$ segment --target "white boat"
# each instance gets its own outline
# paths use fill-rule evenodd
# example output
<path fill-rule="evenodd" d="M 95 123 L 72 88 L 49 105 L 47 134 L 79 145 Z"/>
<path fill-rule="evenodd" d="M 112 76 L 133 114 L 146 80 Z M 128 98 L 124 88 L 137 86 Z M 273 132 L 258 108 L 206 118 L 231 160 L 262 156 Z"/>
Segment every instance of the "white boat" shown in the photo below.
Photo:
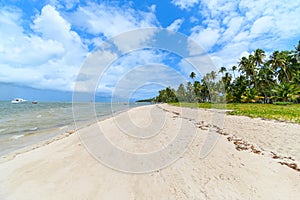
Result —
<path fill-rule="evenodd" d="M 20 98 L 16 98 L 12 100 L 12 101 L 10 102 L 14 104 L 27 102 L 27 100 Z"/>

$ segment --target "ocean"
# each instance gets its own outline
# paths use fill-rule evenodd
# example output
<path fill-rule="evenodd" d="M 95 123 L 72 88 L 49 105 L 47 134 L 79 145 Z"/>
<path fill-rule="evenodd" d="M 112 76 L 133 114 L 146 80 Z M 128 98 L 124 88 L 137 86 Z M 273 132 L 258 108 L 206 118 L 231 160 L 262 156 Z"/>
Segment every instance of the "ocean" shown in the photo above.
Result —
<path fill-rule="evenodd" d="M 80 103 L 76 104 L 76 127 L 74 121 L 72 103 L 50 102 L 49 103 L 43 102 L 38 102 L 37 104 L 33 104 L 30 102 L 13 104 L 9 101 L 0 101 L 0 156 L 16 150 L 51 138 L 59 134 L 75 129 L 75 127 L 79 128 L 90 123 L 95 122 L 95 119 L 99 121 L 109 117 L 116 113 L 121 112 L 133 107 L 145 105 L 145 103 L 97 103 L 93 104 L 94 109 L 93 112 L 86 112 L 86 108 L 90 106 L 91 103 Z"/>

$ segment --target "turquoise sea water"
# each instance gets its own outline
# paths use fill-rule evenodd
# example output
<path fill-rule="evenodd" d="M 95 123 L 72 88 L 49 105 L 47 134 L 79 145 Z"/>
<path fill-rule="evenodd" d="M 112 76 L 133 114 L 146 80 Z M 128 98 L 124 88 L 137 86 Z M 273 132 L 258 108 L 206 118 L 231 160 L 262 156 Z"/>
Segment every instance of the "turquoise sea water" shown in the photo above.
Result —
<path fill-rule="evenodd" d="M 72 106 L 72 103 L 46 103 L 40 102 L 37 104 L 33 104 L 29 102 L 17 104 L 13 104 L 8 101 L 0 101 L 0 155 L 3 155 L 7 153 L 55 136 L 66 131 L 75 129 Z M 82 104 L 76 104 L 76 123 L 77 127 L 95 121 L 95 119 L 100 120 L 109 117 L 114 113 L 123 111 L 129 108 L 144 105 L 143 103 L 97 103 L 93 104 L 94 109 L 93 113 L 87 112 L 86 107 L 90 107 L 90 104 L 80 103 Z"/>

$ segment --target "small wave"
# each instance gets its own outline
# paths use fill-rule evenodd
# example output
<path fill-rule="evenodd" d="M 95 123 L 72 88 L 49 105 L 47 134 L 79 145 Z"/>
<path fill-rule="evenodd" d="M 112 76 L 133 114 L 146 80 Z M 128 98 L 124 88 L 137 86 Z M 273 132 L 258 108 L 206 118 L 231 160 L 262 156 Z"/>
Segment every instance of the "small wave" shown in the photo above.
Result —
<path fill-rule="evenodd" d="M 43 116 L 41 115 L 37 115 L 36 118 L 41 118 Z"/>
<path fill-rule="evenodd" d="M 6 131 L 8 129 L 6 128 L 2 129 L 0 129 L 0 133 Z"/>
<path fill-rule="evenodd" d="M 26 132 L 33 131 L 37 131 L 38 129 L 38 127 L 35 127 L 31 128 L 24 130 Z"/>
<path fill-rule="evenodd" d="M 60 130 L 66 129 L 70 126 L 67 125 L 65 126 L 63 126 L 58 129 Z"/>
<path fill-rule="evenodd" d="M 9 139 L 16 140 L 24 136 L 23 134 L 19 135 L 15 135 L 11 137 L 9 137 L 11 138 Z"/>

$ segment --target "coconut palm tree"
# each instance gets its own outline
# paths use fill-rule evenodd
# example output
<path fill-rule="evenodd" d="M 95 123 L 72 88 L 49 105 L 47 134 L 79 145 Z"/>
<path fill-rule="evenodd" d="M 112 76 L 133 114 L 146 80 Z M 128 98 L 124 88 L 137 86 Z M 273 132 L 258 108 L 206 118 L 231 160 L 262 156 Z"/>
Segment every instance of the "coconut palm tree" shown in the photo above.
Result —
<path fill-rule="evenodd" d="M 231 89 L 230 93 L 232 94 L 232 102 L 241 102 L 241 97 L 245 90 L 246 90 L 248 83 L 247 85 L 248 80 L 244 77 L 246 76 L 240 75 L 242 76 L 239 76 L 235 79 L 231 85 Z"/>
<path fill-rule="evenodd" d="M 248 86 L 250 89 L 251 83 L 251 79 L 253 76 L 254 72 L 253 61 L 252 63 L 253 56 L 251 55 L 250 54 L 248 58 L 246 57 L 242 57 L 242 59 L 238 62 L 239 70 L 241 73 L 241 74 L 245 75 L 246 78 L 248 82 Z"/>
<path fill-rule="evenodd" d="M 217 76 L 217 73 L 215 71 L 211 71 L 210 73 L 210 77 L 212 81 L 216 80 Z"/>
<path fill-rule="evenodd" d="M 297 70 L 296 71 L 293 76 L 292 83 L 296 85 L 300 85 L 300 68 Z"/>
<path fill-rule="evenodd" d="M 187 94 L 187 101 L 190 102 L 194 102 L 195 98 L 194 88 L 192 83 L 191 82 L 187 82 L 186 88 Z"/>
<path fill-rule="evenodd" d="M 231 70 L 233 73 L 234 80 L 236 77 L 235 76 L 235 72 L 237 69 L 238 68 L 234 65 L 235 66 L 232 66 Z"/>
<path fill-rule="evenodd" d="M 294 50 L 290 51 L 274 51 L 272 55 L 267 59 L 264 51 L 259 48 L 252 52 L 249 56 L 245 56 L 240 59 L 237 66 L 232 66 L 230 70 L 232 72 L 234 79 L 227 71 L 225 66 L 221 67 L 218 72 L 213 71 L 204 75 L 200 82 L 195 80 L 196 75 L 193 71 L 190 75 L 190 78 L 193 79 L 195 83 L 189 82 L 186 86 L 182 85 L 180 90 L 182 94 L 186 93 L 187 101 L 197 100 L 200 101 L 214 101 L 223 96 L 224 92 L 224 85 L 226 92 L 226 100 L 233 102 L 252 102 L 261 101 L 261 97 L 268 104 L 270 97 L 277 101 L 289 101 L 300 102 L 300 40 Z M 166 95 L 174 95 L 170 87 L 169 89 L 160 91 L 160 99 L 171 100 L 176 98 L 166 98 Z M 218 73 L 222 74 L 221 80 L 216 81 Z M 236 76 L 235 71 L 241 72 Z M 177 89 L 177 96 L 179 93 Z"/>
<path fill-rule="evenodd" d="M 225 87 L 225 90 L 228 91 L 230 87 L 231 79 L 232 81 L 232 76 L 227 72 L 226 71 L 225 76 L 222 77 L 222 81 Z"/>
<path fill-rule="evenodd" d="M 226 66 L 225 68 L 224 66 L 220 68 L 219 73 L 223 74 L 221 75 L 224 76 L 224 72 L 226 72 L 227 71 Z"/>
<path fill-rule="evenodd" d="M 291 65 L 291 59 L 290 52 L 286 51 L 275 51 L 271 56 L 269 61 L 273 69 L 275 70 L 277 77 L 280 82 L 289 82 L 292 80 L 293 72 L 294 74 L 293 69 Z"/>
<path fill-rule="evenodd" d="M 295 46 L 295 50 L 292 51 L 292 55 L 294 59 L 295 59 L 297 63 L 300 63 L 300 39 L 297 46 Z"/>
<path fill-rule="evenodd" d="M 265 57 L 265 53 L 261 48 L 260 50 L 259 48 L 255 50 L 253 54 L 254 54 L 253 57 L 253 61 L 256 68 L 259 68 L 264 62 Z"/>
<path fill-rule="evenodd" d="M 291 84 L 292 83 L 281 83 L 277 85 L 276 85 L 274 89 L 271 90 L 276 94 L 272 97 L 272 98 L 278 101 L 282 101 L 287 102 L 294 101 L 298 98 L 300 97 L 300 90 L 299 86 Z"/>
<path fill-rule="evenodd" d="M 269 103 L 269 102 L 271 95 L 271 90 L 274 86 L 276 82 L 275 80 L 275 76 L 274 71 L 267 62 L 259 70 L 258 74 L 256 78 L 256 87 L 258 92 L 260 96 L 264 96 L 264 103 Z"/>
<path fill-rule="evenodd" d="M 195 97 L 198 103 L 201 99 L 200 92 L 202 88 L 202 87 L 199 81 L 195 81 L 193 85 L 194 89 Z"/>
<path fill-rule="evenodd" d="M 177 96 L 179 102 L 186 102 L 187 100 L 187 92 L 183 84 L 181 83 L 178 88 L 176 92 L 176 96 Z"/>
<path fill-rule="evenodd" d="M 193 72 L 191 72 L 190 77 L 190 78 L 194 80 L 194 79 L 196 76 L 197 75 Z"/>
<path fill-rule="evenodd" d="M 177 95 L 176 97 L 175 90 L 172 88 L 170 87 L 166 87 L 168 88 L 159 91 L 159 95 L 155 98 L 157 102 L 164 102 L 168 103 L 173 102 L 178 102 Z"/>
<path fill-rule="evenodd" d="M 246 89 L 243 93 L 241 97 L 241 101 L 244 103 L 254 103 L 259 101 L 265 97 L 259 96 L 259 95 L 256 89 L 254 88 L 246 88 Z"/>

